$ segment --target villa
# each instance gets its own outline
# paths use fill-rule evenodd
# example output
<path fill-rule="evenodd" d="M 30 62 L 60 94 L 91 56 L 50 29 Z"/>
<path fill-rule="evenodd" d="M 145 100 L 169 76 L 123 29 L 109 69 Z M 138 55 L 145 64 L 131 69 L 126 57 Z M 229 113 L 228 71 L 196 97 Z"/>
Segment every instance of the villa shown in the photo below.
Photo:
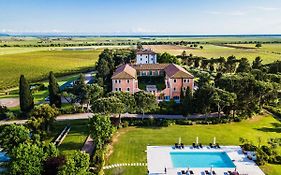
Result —
<path fill-rule="evenodd" d="M 149 49 L 145 49 L 136 52 L 136 64 L 128 64 L 122 65 L 117 68 L 113 74 L 112 78 L 112 91 L 117 91 L 128 92 L 133 94 L 141 90 L 147 91 L 155 95 L 158 101 L 169 101 L 173 98 L 176 102 L 180 100 L 180 95 L 181 91 L 185 92 L 187 88 L 194 89 L 194 76 L 186 70 L 180 66 L 175 64 L 161 64 L 157 63 L 157 57 L 156 53 Z"/>

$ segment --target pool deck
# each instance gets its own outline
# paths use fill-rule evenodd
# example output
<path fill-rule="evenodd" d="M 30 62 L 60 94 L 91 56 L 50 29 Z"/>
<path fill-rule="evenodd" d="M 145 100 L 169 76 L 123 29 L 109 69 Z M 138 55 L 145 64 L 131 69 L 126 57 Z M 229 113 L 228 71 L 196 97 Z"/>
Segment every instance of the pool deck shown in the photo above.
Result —
<path fill-rule="evenodd" d="M 265 175 L 261 169 L 257 166 L 255 162 L 247 158 L 247 155 L 242 153 L 242 149 L 238 146 L 221 146 L 221 149 L 216 148 L 211 148 L 207 146 L 203 146 L 203 148 L 198 149 L 191 146 L 187 146 L 183 149 L 175 149 L 171 146 L 147 146 L 147 165 L 149 173 L 151 175 L 165 174 L 165 166 L 167 171 L 167 175 L 179 175 L 181 170 L 188 170 L 183 168 L 174 168 L 170 156 L 170 152 L 226 152 L 229 157 L 233 162 L 236 168 L 240 175 Z M 212 168 L 216 173 L 218 175 L 225 175 L 225 172 L 231 171 L 234 172 L 235 168 Z M 194 173 L 196 175 L 203 175 L 206 173 L 202 173 L 206 170 L 210 171 L 211 167 L 204 168 L 190 168 Z"/>

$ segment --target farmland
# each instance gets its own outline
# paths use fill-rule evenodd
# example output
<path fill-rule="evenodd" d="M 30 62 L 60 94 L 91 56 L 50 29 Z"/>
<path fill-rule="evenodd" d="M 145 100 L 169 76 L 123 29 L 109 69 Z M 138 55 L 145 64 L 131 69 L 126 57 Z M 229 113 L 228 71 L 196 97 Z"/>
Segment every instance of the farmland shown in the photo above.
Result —
<path fill-rule="evenodd" d="M 18 79 L 21 74 L 24 74 L 28 79 L 33 81 L 42 79 L 46 77 L 50 70 L 58 74 L 66 74 L 78 71 L 82 69 L 92 69 L 101 51 L 102 50 L 87 50 L 83 51 L 79 50 L 57 50 L 47 50 L 35 51 L 23 52 L 17 51 L 17 53 L 11 54 L 6 54 L 0 55 L 0 90 L 16 86 L 18 83 Z"/>
<path fill-rule="evenodd" d="M 49 71 L 54 71 L 57 76 L 78 72 L 93 67 L 97 59 L 100 52 L 105 48 L 133 48 L 137 42 L 142 42 L 144 47 L 152 48 L 156 52 L 160 53 L 167 52 L 174 55 L 178 55 L 185 51 L 189 54 L 208 58 L 227 57 L 233 55 L 238 58 L 247 57 L 251 62 L 259 55 L 263 60 L 263 64 L 269 63 L 277 60 L 281 60 L 281 38 L 277 36 L 273 37 L 216 37 L 133 37 L 60 37 L 30 37 L 0 37 L 0 92 L 17 86 L 19 76 L 23 74 L 31 81 L 36 81 L 46 78 Z M 192 47 L 188 44 L 176 45 L 169 44 L 159 45 L 145 45 L 154 42 L 181 42 L 179 41 L 190 42 L 199 42 L 197 48 Z M 264 44 L 263 43 L 261 48 L 255 48 L 254 42 L 269 42 Z M 203 45 L 203 50 L 198 47 Z"/>
<path fill-rule="evenodd" d="M 159 45 L 154 45 L 144 46 L 152 49 L 156 52 L 163 53 L 163 52 L 167 52 L 174 55 L 179 55 L 184 51 L 188 52 L 186 53 L 188 54 L 192 54 L 196 56 L 200 56 L 208 58 L 210 58 L 227 57 L 233 55 L 239 58 L 245 57 L 249 59 L 250 61 L 254 60 L 257 56 L 259 56 L 263 59 L 263 63 L 266 64 L 266 63 L 270 63 L 276 60 L 281 60 L 281 44 L 263 44 L 262 48 L 256 49 L 254 44 L 229 44 L 229 46 L 237 46 L 237 48 L 228 47 L 209 44 L 203 44 L 203 49 L 197 48 L 190 48 L 189 46 Z M 246 49 L 242 47 L 251 47 L 251 49 Z"/>

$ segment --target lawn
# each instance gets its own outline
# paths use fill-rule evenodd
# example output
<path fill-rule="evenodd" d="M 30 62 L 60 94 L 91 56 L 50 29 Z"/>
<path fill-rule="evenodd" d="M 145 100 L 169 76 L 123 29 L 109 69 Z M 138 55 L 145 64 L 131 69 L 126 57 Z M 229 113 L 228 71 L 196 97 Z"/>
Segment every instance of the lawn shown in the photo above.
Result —
<path fill-rule="evenodd" d="M 87 123 L 88 125 L 88 120 L 75 120 L 71 121 L 65 121 L 55 122 L 51 129 L 51 133 L 47 139 L 45 140 L 48 142 L 49 142 L 56 138 L 63 129 L 65 126 L 70 125 L 71 127 L 70 131 L 63 141 L 62 143 L 58 148 L 61 152 L 62 153 L 66 154 L 70 154 L 77 150 L 80 150 L 82 147 L 88 135 L 88 130 Z"/>
<path fill-rule="evenodd" d="M 202 49 L 198 48 L 191 48 L 187 46 L 178 46 L 160 45 L 156 45 L 144 46 L 147 47 L 152 48 L 155 52 L 164 53 L 162 52 L 167 52 L 174 55 L 179 55 L 185 50 L 188 54 L 192 54 L 195 56 L 200 56 L 208 58 L 216 58 L 221 57 L 221 56 L 226 58 L 229 56 L 233 55 L 240 59 L 240 58 L 244 57 L 248 58 L 251 63 L 257 56 L 259 56 L 263 59 L 263 63 L 266 64 L 266 63 L 270 63 L 276 60 L 281 60 L 281 56 L 280 52 L 281 44 L 263 44 L 263 47 L 259 49 L 256 49 L 253 44 L 246 44 L 248 45 L 242 44 L 235 44 L 235 46 L 241 46 L 254 47 L 254 49 L 231 48 L 229 47 L 219 46 L 210 44 L 201 45 L 205 48 Z"/>
<path fill-rule="evenodd" d="M 44 51 L 35 51 L 24 53 L 10 54 L 0 55 L 0 91 L 9 88 L 14 87 L 18 85 L 19 77 L 22 74 L 24 74 L 28 80 L 34 81 L 42 79 L 47 77 L 49 71 L 53 71 L 54 73 L 65 74 L 78 71 L 82 69 L 93 68 L 98 57 L 102 50 L 88 50 L 84 51 L 72 50 L 48 50 Z"/>
<path fill-rule="evenodd" d="M 179 136 L 185 144 L 192 144 L 197 136 L 199 137 L 199 141 L 203 144 L 207 144 L 211 142 L 213 137 L 216 137 L 218 142 L 222 145 L 239 145 L 239 138 L 242 137 L 249 139 L 254 143 L 257 143 L 258 138 L 261 138 L 263 144 L 265 144 L 269 138 L 273 138 L 280 137 L 281 127 L 281 123 L 277 120 L 270 116 L 257 116 L 252 119 L 238 123 L 214 125 L 203 125 L 185 126 L 175 125 L 163 128 L 146 128 L 130 127 L 119 130 L 117 134 L 115 134 L 120 136 L 114 138 L 115 141 L 113 145 L 113 152 L 110 156 L 106 164 L 123 163 L 133 163 L 146 162 L 146 154 L 145 150 L 147 145 L 172 145 L 178 140 Z M 140 175 L 142 174 L 146 174 L 146 167 L 137 167 L 135 168 L 123 168 L 117 171 L 123 171 L 123 174 L 127 175 L 136 174 Z M 267 174 L 274 175 L 278 175 L 281 170 L 281 166 L 273 165 L 268 165 L 261 167 Z M 106 171 L 106 174 L 114 174 L 116 170 Z"/>

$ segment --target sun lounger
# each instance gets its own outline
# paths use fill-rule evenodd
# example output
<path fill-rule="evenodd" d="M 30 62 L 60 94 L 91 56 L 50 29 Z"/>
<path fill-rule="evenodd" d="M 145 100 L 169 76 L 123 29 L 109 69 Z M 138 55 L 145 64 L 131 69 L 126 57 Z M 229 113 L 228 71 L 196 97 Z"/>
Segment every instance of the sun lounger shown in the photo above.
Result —
<path fill-rule="evenodd" d="M 192 144 L 193 148 L 196 148 L 196 144 L 194 143 Z"/>
<path fill-rule="evenodd" d="M 206 175 L 210 175 L 210 172 L 207 170 L 205 170 L 205 173 Z"/>
<path fill-rule="evenodd" d="M 184 145 L 185 144 L 181 143 L 181 148 L 184 149 Z"/>
<path fill-rule="evenodd" d="M 194 173 L 191 169 L 189 172 L 190 175 L 194 175 Z"/>
<path fill-rule="evenodd" d="M 202 144 L 200 143 L 199 142 L 199 147 L 202 148 L 203 148 Z"/>
<path fill-rule="evenodd" d="M 187 171 L 183 170 L 182 169 L 181 174 L 186 174 L 186 172 Z"/>
<path fill-rule="evenodd" d="M 211 143 L 209 143 L 209 145 L 212 149 L 213 148 L 213 144 Z"/>
<path fill-rule="evenodd" d="M 212 171 L 212 175 L 216 175 L 216 172 L 214 171 Z"/>
<path fill-rule="evenodd" d="M 216 147 L 220 149 L 220 146 L 218 142 L 216 145 Z"/>

